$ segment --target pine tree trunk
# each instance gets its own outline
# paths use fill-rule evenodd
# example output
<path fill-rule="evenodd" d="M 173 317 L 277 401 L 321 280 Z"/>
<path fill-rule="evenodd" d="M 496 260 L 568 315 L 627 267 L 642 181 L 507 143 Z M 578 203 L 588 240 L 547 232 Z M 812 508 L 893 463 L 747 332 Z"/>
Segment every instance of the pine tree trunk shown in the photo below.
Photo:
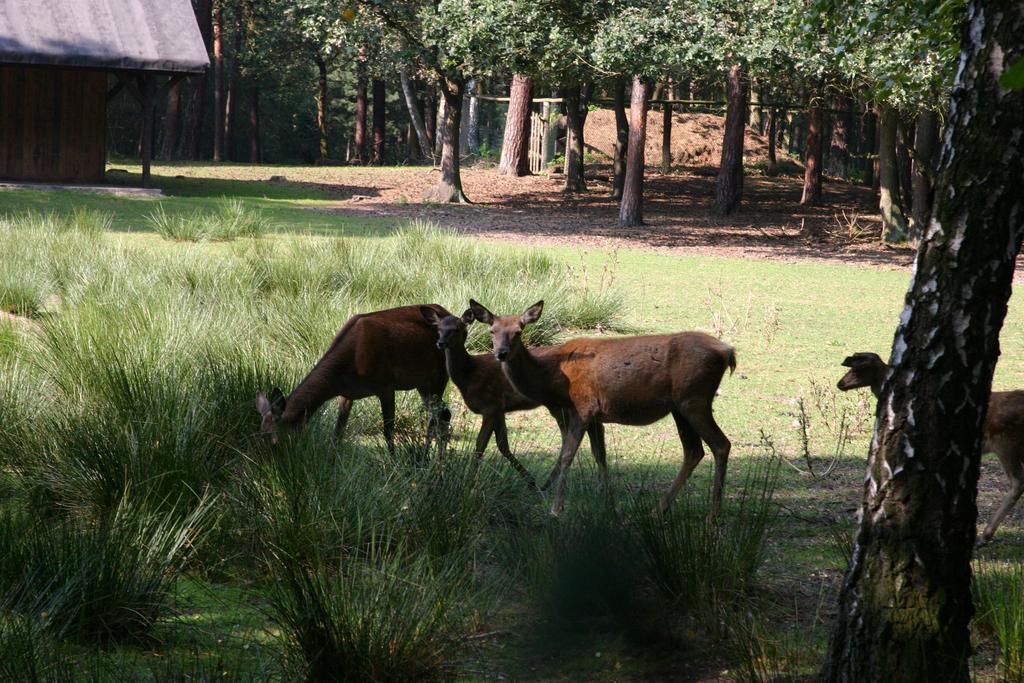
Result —
<path fill-rule="evenodd" d="M 400 72 L 401 83 L 406 106 L 417 139 L 420 152 L 423 158 L 433 162 L 431 139 L 428 135 L 413 87 L 408 77 L 407 68 L 401 67 Z"/>
<path fill-rule="evenodd" d="M 912 244 L 918 244 L 930 219 L 934 195 L 933 190 L 933 180 L 936 155 L 939 150 L 939 119 L 937 111 L 925 110 L 919 114 L 916 125 L 913 185 L 912 217 L 910 225 L 910 240 Z"/>
<path fill-rule="evenodd" d="M 368 163 L 367 136 L 367 81 L 364 67 L 361 65 L 357 67 L 358 71 L 356 93 L 354 142 L 356 159 L 359 164 L 364 164 Z"/>
<path fill-rule="evenodd" d="M 213 61 L 214 83 L 214 124 L 213 161 L 220 161 L 223 157 L 224 94 L 223 89 L 223 13 L 222 0 L 214 0 L 212 20 L 213 24 Z"/>
<path fill-rule="evenodd" d="M 175 151 L 178 144 L 178 134 L 180 113 L 181 87 L 180 83 L 172 86 L 167 92 L 167 104 L 165 112 L 160 157 L 164 160 L 173 160 L 176 155 Z"/>
<path fill-rule="evenodd" d="M 805 161 L 805 170 L 802 196 L 800 201 L 801 205 L 815 205 L 819 203 L 822 197 L 822 160 L 824 119 L 823 112 L 816 98 L 808 111 L 808 131 Z"/>
<path fill-rule="evenodd" d="M 532 99 L 532 80 L 519 74 L 514 74 L 510 88 L 510 95 L 498 172 L 503 175 L 516 176 L 524 176 L 530 174 L 529 161 L 530 115 Z"/>
<path fill-rule="evenodd" d="M 912 180 L 913 171 L 910 150 L 913 140 L 908 138 L 901 122 L 897 127 L 898 132 L 897 141 L 897 165 L 901 202 L 908 221 L 908 237 L 909 235 L 909 223 L 912 212 L 913 189 Z"/>
<path fill-rule="evenodd" d="M 440 203 L 469 203 L 462 189 L 461 183 L 459 149 L 462 103 L 465 85 L 461 79 L 456 77 L 447 77 L 441 83 L 442 95 L 444 99 L 443 118 L 440 136 L 442 146 L 441 161 L 441 180 L 424 193 L 424 201 Z"/>
<path fill-rule="evenodd" d="M 865 484 L 860 527 L 840 597 L 839 610 L 822 679 L 829 683 L 859 683 L 863 681 L 966 683 L 970 680 L 971 560 L 976 531 L 976 495 L 983 427 L 1015 263 L 1024 235 L 1024 197 L 1019 184 L 1024 174 L 1024 138 L 1020 134 L 1024 92 L 1005 90 L 997 81 L 1003 69 L 1024 57 L 1024 4 L 1008 2 L 999 12 L 981 0 L 969 0 L 962 35 L 961 66 L 951 94 L 947 132 L 941 154 L 934 215 L 917 255 L 915 272 L 893 345 L 890 374 L 880 398 Z M 993 68 L 992 54 L 1002 57 L 1001 67 Z"/>
<path fill-rule="evenodd" d="M 613 84 L 613 106 L 616 123 L 616 139 L 612 167 L 612 188 L 611 197 L 618 200 L 622 197 L 627 165 L 627 155 L 629 136 L 629 120 L 626 114 L 626 109 L 625 105 L 626 97 L 625 93 L 626 83 L 625 79 L 617 79 Z"/>
<path fill-rule="evenodd" d="M 731 214 L 738 206 L 742 198 L 744 176 L 743 163 L 744 134 L 747 104 L 747 86 L 743 66 L 737 62 L 729 70 L 727 84 L 727 108 L 723 146 L 720 168 L 717 181 L 715 210 L 717 214 L 726 215 Z"/>
<path fill-rule="evenodd" d="M 436 93 L 431 93 L 426 95 L 424 104 L 425 114 L 424 119 L 431 151 L 431 158 L 437 158 L 437 142 L 436 138 L 437 124 L 437 116 L 438 110 Z"/>
<path fill-rule="evenodd" d="M 480 148 L 479 126 L 480 110 L 480 100 L 477 96 L 478 86 L 478 82 L 476 78 L 469 81 L 468 88 L 469 99 L 468 106 L 467 137 L 466 135 L 467 152 L 474 154 L 479 154 Z"/>
<path fill-rule="evenodd" d="M 778 109 L 773 109 L 768 112 L 767 134 L 768 138 L 768 148 L 767 152 L 768 162 L 766 172 L 767 176 L 775 176 L 778 174 L 777 151 L 778 125 L 778 121 L 781 114 Z"/>
<path fill-rule="evenodd" d="M 883 239 L 890 243 L 905 241 L 907 235 L 907 222 L 900 199 L 898 168 L 896 154 L 896 142 L 898 117 L 896 112 L 892 107 L 885 105 L 878 105 L 879 131 L 879 184 L 880 194 L 879 203 L 883 225 Z"/>
<path fill-rule="evenodd" d="M 373 147 L 371 163 L 375 165 L 380 165 L 384 163 L 386 124 L 386 98 L 385 81 L 378 79 L 373 79 L 372 84 L 373 112 L 372 116 L 373 130 Z"/>
<path fill-rule="evenodd" d="M 861 152 L 865 152 L 868 159 L 864 166 L 864 185 L 872 188 L 876 188 L 876 181 L 878 177 L 877 140 L 877 117 L 870 107 L 866 106 L 863 116 L 864 122 L 864 144 Z"/>
<path fill-rule="evenodd" d="M 627 162 L 618 223 L 621 228 L 643 225 L 643 198 L 644 162 L 647 124 L 648 100 L 647 96 L 649 85 L 641 76 L 635 76 L 632 84 Z"/>
<path fill-rule="evenodd" d="M 318 54 L 315 59 L 318 70 L 318 89 L 316 98 L 317 112 L 317 121 L 319 140 L 319 157 L 322 162 L 329 158 L 329 94 L 326 62 Z M 365 106 L 365 84 L 364 86 L 364 108 Z"/>
<path fill-rule="evenodd" d="M 832 133 L 830 142 L 829 159 L 828 165 L 831 173 L 844 178 L 850 178 L 849 168 L 850 158 L 849 140 L 853 126 L 852 118 L 850 112 L 853 107 L 852 98 L 847 94 L 840 94 L 834 101 L 835 108 L 841 111 L 832 118 Z"/>
<path fill-rule="evenodd" d="M 187 80 L 192 81 L 180 137 L 178 157 L 196 160 L 200 157 L 199 148 L 206 108 L 207 84 L 208 84 L 206 72 Z M 212 4 L 211 0 L 195 0 L 193 4 L 196 18 L 208 55 L 212 57 Z"/>
<path fill-rule="evenodd" d="M 569 193 L 578 193 L 586 191 L 586 186 L 584 172 L 584 137 L 583 133 L 585 118 L 581 112 L 581 89 L 579 85 L 566 88 L 564 98 L 567 128 L 565 158 L 565 183 L 562 191 Z"/>
<path fill-rule="evenodd" d="M 259 108 L 259 89 L 255 86 L 250 89 L 249 118 L 250 127 L 249 136 L 249 162 L 255 164 L 262 162 Z"/>
<path fill-rule="evenodd" d="M 242 47 L 242 12 L 236 9 L 236 19 L 234 28 L 233 47 L 227 85 L 225 105 L 224 131 L 222 141 L 222 154 L 225 159 L 236 159 L 236 146 L 233 139 L 236 126 L 238 103 L 237 90 L 239 86 L 239 64 Z"/>

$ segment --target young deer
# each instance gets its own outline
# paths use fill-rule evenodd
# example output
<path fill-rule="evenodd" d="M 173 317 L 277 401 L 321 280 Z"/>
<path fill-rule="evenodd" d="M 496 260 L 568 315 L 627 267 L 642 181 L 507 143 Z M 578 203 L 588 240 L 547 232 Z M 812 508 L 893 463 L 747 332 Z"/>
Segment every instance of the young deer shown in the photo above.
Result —
<path fill-rule="evenodd" d="M 614 423 L 646 426 L 672 413 L 684 451 L 684 460 L 680 472 L 658 505 L 657 512 L 666 510 L 703 456 L 702 440 L 710 446 L 716 462 L 711 514 L 719 510 L 731 443 L 713 419 L 712 402 L 726 369 L 736 369 L 735 349 L 713 337 L 699 332 L 603 339 L 575 339 L 540 353 L 524 347 L 521 337 L 523 328 L 541 318 L 543 300 L 519 315 L 497 316 L 471 299 L 471 309 L 476 319 L 490 326 L 494 353 L 511 383 L 519 392 L 545 406 L 559 425 L 563 440 L 556 470 L 557 482 L 551 514 L 557 516 L 562 512 L 566 476 L 586 428 L 592 424 Z"/>
<path fill-rule="evenodd" d="M 420 393 L 430 415 L 426 443 L 436 436 L 443 455 L 450 413 L 441 401 L 448 379 L 443 355 L 436 347 L 434 329 L 424 321 L 420 306 L 407 306 L 375 312 L 355 315 L 340 330 L 323 356 L 293 392 L 286 398 L 276 386 L 268 397 L 262 393 L 257 395 L 256 408 L 262 416 L 262 430 L 275 443 L 282 428 L 298 429 L 329 399 L 340 396 L 335 432 L 338 438 L 342 435 L 354 400 L 376 395 L 380 402 L 386 443 L 389 451 L 394 454 L 395 391 L 415 389 Z M 443 307 L 432 303 L 426 307 L 443 316 L 451 315 Z"/>
<path fill-rule="evenodd" d="M 991 392 L 984 430 L 982 453 L 992 452 L 996 454 L 1010 483 L 1010 489 L 979 539 L 979 545 L 984 545 L 990 541 L 1001 522 L 1024 492 L 1024 391 Z M 880 398 L 882 386 L 890 367 L 876 354 L 868 352 L 857 352 L 843 360 L 842 365 L 851 369 L 838 381 L 837 388 L 843 391 L 869 386 L 876 398 Z"/>
<path fill-rule="evenodd" d="M 449 377 L 459 390 L 467 407 L 483 418 L 477 437 L 474 451 L 478 458 L 482 456 L 493 434 L 500 452 L 534 489 L 538 487 L 535 480 L 509 449 L 505 413 L 535 409 L 541 404 L 526 397 L 512 387 L 493 354 L 470 355 L 465 348 L 468 327 L 476 320 L 471 310 L 465 311 L 461 318 L 451 315 L 442 315 L 430 307 L 423 305 L 420 309 L 424 319 L 437 330 L 437 347 L 443 350 Z M 595 459 L 603 470 L 606 466 L 602 425 L 594 423 L 588 430 Z"/>

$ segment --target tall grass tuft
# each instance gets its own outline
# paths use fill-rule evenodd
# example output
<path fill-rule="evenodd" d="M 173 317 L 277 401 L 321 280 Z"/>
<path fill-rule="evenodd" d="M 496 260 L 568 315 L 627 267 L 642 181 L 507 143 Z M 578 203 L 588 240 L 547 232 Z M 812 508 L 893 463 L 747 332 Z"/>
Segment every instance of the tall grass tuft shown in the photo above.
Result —
<path fill-rule="evenodd" d="M 270 223 L 259 210 L 247 206 L 241 200 L 224 198 L 215 211 L 202 211 L 198 210 L 188 213 L 169 213 L 161 204 L 146 216 L 147 222 L 152 229 L 166 239 L 177 241 L 228 241 L 246 237 L 252 238 L 264 236 L 271 228 Z"/>
<path fill-rule="evenodd" d="M 767 459 L 752 467 L 740 487 L 729 487 L 720 515 L 715 520 L 709 517 L 709 495 L 686 487 L 672 507 L 660 516 L 651 516 L 652 500 L 647 496 L 634 497 L 632 518 L 637 527 L 641 548 L 655 583 L 662 595 L 674 603 L 696 611 L 703 623 L 714 626 L 723 606 L 743 602 L 745 594 L 753 587 L 757 572 L 765 557 L 767 540 L 770 536 L 776 517 L 772 499 L 778 475 L 778 460 Z"/>
<path fill-rule="evenodd" d="M 0 681 L 21 681 L 33 683 L 64 683 L 68 681 L 81 680 L 81 671 L 77 662 L 60 649 L 57 643 L 32 620 L 17 614 L 0 610 Z"/>
<path fill-rule="evenodd" d="M 998 665 L 1001 680 L 1011 682 L 1024 681 L 1024 567 L 1018 563 L 1000 564 L 975 562 L 974 580 L 972 586 L 973 597 L 977 608 L 976 624 L 994 637 L 999 646 Z"/>
<path fill-rule="evenodd" d="M 185 517 L 171 513 L 162 516 L 145 513 L 124 500 L 110 517 L 93 522 L 81 519 L 41 519 L 11 509 L 0 515 L 0 606 L 34 621 L 55 637 L 102 643 L 142 639 L 149 633 L 154 623 L 167 609 L 171 584 L 197 540 L 209 504 L 203 504 Z"/>

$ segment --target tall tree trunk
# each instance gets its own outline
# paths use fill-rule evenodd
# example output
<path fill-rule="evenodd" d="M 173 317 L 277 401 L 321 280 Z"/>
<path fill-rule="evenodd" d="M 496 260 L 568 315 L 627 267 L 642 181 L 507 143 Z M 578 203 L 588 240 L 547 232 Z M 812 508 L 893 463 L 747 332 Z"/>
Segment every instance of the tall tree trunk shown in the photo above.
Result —
<path fill-rule="evenodd" d="M 766 173 L 769 177 L 778 175 L 777 151 L 778 123 L 781 112 L 777 109 L 771 109 L 768 113 L 767 131 L 768 143 L 768 148 L 767 152 L 768 162 Z"/>
<path fill-rule="evenodd" d="M 910 148 L 913 144 L 913 132 L 908 135 L 901 121 L 897 127 L 897 167 L 901 202 L 908 220 L 908 237 L 909 235 L 909 222 L 912 210 L 913 191 L 912 186 L 912 162 L 910 154 Z"/>
<path fill-rule="evenodd" d="M 875 188 L 875 182 L 878 176 L 877 171 L 877 118 L 870 106 L 866 106 L 863 115 L 863 134 L 862 145 L 860 150 L 867 161 L 863 164 L 864 186 Z"/>
<path fill-rule="evenodd" d="M 853 101 L 849 94 L 844 93 L 836 97 L 833 104 L 838 111 L 832 119 L 832 132 L 830 144 L 828 165 L 831 173 L 844 178 L 850 178 L 849 168 L 850 158 L 849 140 L 853 126 L 851 111 L 853 107 Z"/>
<path fill-rule="evenodd" d="M 520 74 L 514 74 L 510 88 L 510 95 L 498 172 L 503 175 L 516 176 L 524 176 L 530 174 L 529 157 L 530 117 L 533 84 L 532 80 Z"/>
<path fill-rule="evenodd" d="M 190 95 L 187 102 L 179 144 L 178 157 L 196 160 L 200 157 L 199 149 L 206 109 L 208 76 L 205 72 L 190 79 L 191 83 Z M 208 54 L 212 59 L 212 0 L 193 0 L 194 13 Z"/>
<path fill-rule="evenodd" d="M 744 133 L 747 105 L 747 86 L 743 66 L 738 63 L 729 68 L 727 84 L 727 108 L 724 137 L 720 168 L 717 181 L 715 211 L 722 215 L 728 215 L 736 209 L 742 198 L 744 176 L 743 163 Z"/>
<path fill-rule="evenodd" d="M 1024 57 L 1024 4 L 1008 2 L 997 10 L 982 0 L 969 0 L 962 35 L 961 66 L 950 97 L 948 132 L 941 153 L 934 215 L 917 255 L 915 271 L 893 346 L 890 373 L 880 397 L 864 489 L 860 527 L 840 596 L 839 610 L 822 679 L 828 683 L 928 681 L 966 683 L 970 680 L 971 560 L 976 531 L 976 500 L 982 433 L 1015 264 L 1024 234 L 1024 194 L 1019 191 L 1024 173 L 1024 139 L 1020 134 L 1024 92 L 1007 90 L 997 82 L 1001 72 Z M 1002 61 L 994 66 L 992 55 L 999 55 Z"/>
<path fill-rule="evenodd" d="M 444 100 L 443 119 L 440 137 L 442 145 L 441 162 L 441 180 L 424 193 L 424 201 L 440 203 L 469 203 L 462 189 L 461 183 L 459 149 L 462 105 L 465 83 L 458 77 L 449 77 L 442 80 L 441 89 Z"/>
<path fill-rule="evenodd" d="M 815 205 L 820 202 L 822 195 L 822 164 L 824 117 L 818 98 L 814 98 L 808 112 L 808 132 L 805 159 L 805 170 L 802 196 L 800 201 L 801 205 Z"/>
<path fill-rule="evenodd" d="M 357 68 L 358 73 L 357 78 L 355 113 L 355 121 L 354 142 L 356 159 L 359 164 L 366 164 L 369 157 L 367 147 L 367 80 L 364 67 L 360 64 Z"/>
<path fill-rule="evenodd" d="M 671 173 L 672 155 L 672 128 L 673 106 L 667 102 L 662 105 L 662 136 L 661 159 L 661 173 L 666 174 Z M 671 93 L 667 93 L 670 96 L 665 99 L 670 99 Z"/>
<path fill-rule="evenodd" d="M 468 152 L 474 154 L 478 154 L 480 150 L 479 121 L 480 117 L 480 100 L 478 96 L 478 90 L 479 82 L 475 78 L 469 81 L 468 88 L 469 101 L 468 106 L 467 136 L 466 139 Z"/>
<path fill-rule="evenodd" d="M 407 110 L 418 141 L 419 149 L 424 159 L 433 161 L 431 138 L 427 132 L 413 86 L 409 79 L 407 69 L 403 66 L 399 70 L 403 93 Z"/>
<path fill-rule="evenodd" d="M 371 163 L 377 165 L 384 164 L 384 156 L 386 117 L 386 100 L 385 81 L 378 79 L 373 79 L 372 84 L 373 112 L 372 118 L 373 128 L 373 149 Z"/>
<path fill-rule="evenodd" d="M 879 178 L 880 196 L 879 203 L 883 225 L 883 239 L 889 243 L 905 241 L 907 235 L 907 222 L 900 198 L 896 145 L 898 115 L 892 107 L 885 105 L 878 105 L 879 129 Z"/>
<path fill-rule="evenodd" d="M 250 129 L 249 132 L 249 161 L 254 164 L 261 163 L 262 159 L 260 129 L 259 104 L 259 87 L 253 86 L 250 91 L 249 116 Z"/>
<path fill-rule="evenodd" d="M 236 128 L 238 101 L 237 91 L 239 84 L 239 64 L 242 48 L 243 31 L 242 26 L 242 14 L 241 10 L 236 10 L 236 19 L 234 28 L 233 47 L 228 75 L 228 82 L 226 91 L 224 125 L 224 131 L 222 141 L 222 154 L 225 159 L 236 159 L 236 146 L 233 139 Z"/>
<path fill-rule="evenodd" d="M 437 110 L 436 119 L 437 129 L 435 132 L 435 155 L 441 156 L 444 142 L 443 139 L 443 130 L 445 123 L 445 111 L 447 100 L 442 92 L 441 97 L 437 98 Z"/>
<path fill-rule="evenodd" d="M 213 161 L 220 161 L 223 157 L 224 94 L 223 83 L 223 0 L 214 0 L 212 20 L 213 32 L 213 61 L 214 83 L 214 126 Z"/>
<path fill-rule="evenodd" d="M 563 191 L 569 193 L 586 192 L 586 187 L 584 172 L 584 134 L 585 116 L 582 111 L 585 106 L 579 85 L 566 88 L 564 98 L 567 128 L 565 158 L 565 180 Z"/>
<path fill-rule="evenodd" d="M 178 82 L 167 91 L 167 104 L 165 112 L 160 158 L 164 160 L 171 160 L 175 158 L 178 141 L 179 120 L 180 116 L 181 86 Z"/>
<path fill-rule="evenodd" d="M 939 150 L 939 120 L 938 113 L 932 110 L 925 110 L 919 114 L 916 124 L 913 187 L 912 218 L 910 224 L 910 240 L 913 245 L 918 244 L 930 219 L 934 195 L 933 190 L 933 179 L 935 172 L 936 155 Z"/>
<path fill-rule="evenodd" d="M 634 76 L 631 93 L 631 101 L 627 161 L 624 186 L 620 206 L 618 225 L 622 227 L 631 227 L 643 224 L 643 200 L 644 162 L 647 124 L 648 98 L 648 84 L 641 76 Z"/>
<path fill-rule="evenodd" d="M 424 119 L 429 142 L 431 149 L 431 157 L 436 159 L 437 153 L 436 139 L 437 123 L 437 95 L 428 89 L 428 93 L 424 96 Z"/>
<path fill-rule="evenodd" d="M 318 54 L 314 57 L 318 70 L 318 87 L 316 99 L 317 111 L 317 122 L 319 141 L 319 158 L 322 162 L 329 158 L 329 104 L 330 106 L 327 72 L 327 65 L 324 59 Z M 365 84 L 364 86 L 364 99 L 365 97 Z"/>
<path fill-rule="evenodd" d="M 612 167 L 612 187 L 611 198 L 620 199 L 623 193 L 627 163 L 627 155 L 629 136 L 629 120 L 626 114 L 625 103 L 626 99 L 625 90 L 627 84 L 624 79 L 617 79 L 613 84 L 613 106 L 616 124 L 616 137 Z"/>

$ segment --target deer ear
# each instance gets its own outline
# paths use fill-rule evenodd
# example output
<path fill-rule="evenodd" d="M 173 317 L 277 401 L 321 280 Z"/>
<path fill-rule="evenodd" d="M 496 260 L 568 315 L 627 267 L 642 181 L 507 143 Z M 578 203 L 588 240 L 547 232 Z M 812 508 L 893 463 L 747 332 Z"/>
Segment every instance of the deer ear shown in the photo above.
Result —
<path fill-rule="evenodd" d="M 493 324 L 495 316 L 485 307 L 474 300 L 470 298 L 470 308 L 476 320 L 488 325 Z"/>
<path fill-rule="evenodd" d="M 521 315 L 520 320 L 521 324 L 524 325 L 530 324 L 536 322 L 541 316 L 544 304 L 542 299 L 530 307 Z"/>
<path fill-rule="evenodd" d="M 265 394 L 259 391 L 256 398 L 255 405 L 256 409 L 261 415 L 265 415 L 271 411 L 271 406 L 270 402 Z"/>
<path fill-rule="evenodd" d="M 847 357 L 841 362 L 841 366 L 846 367 L 853 367 L 857 363 L 857 359 L 855 355 L 852 355 Z"/>
<path fill-rule="evenodd" d="M 473 311 L 470 309 L 468 309 L 462 314 L 461 319 L 464 324 L 468 326 L 475 322 L 475 317 Z"/>
<path fill-rule="evenodd" d="M 421 314 L 426 322 L 431 325 L 437 327 L 440 320 L 439 316 L 435 310 L 428 306 L 420 306 L 419 309 Z"/>

